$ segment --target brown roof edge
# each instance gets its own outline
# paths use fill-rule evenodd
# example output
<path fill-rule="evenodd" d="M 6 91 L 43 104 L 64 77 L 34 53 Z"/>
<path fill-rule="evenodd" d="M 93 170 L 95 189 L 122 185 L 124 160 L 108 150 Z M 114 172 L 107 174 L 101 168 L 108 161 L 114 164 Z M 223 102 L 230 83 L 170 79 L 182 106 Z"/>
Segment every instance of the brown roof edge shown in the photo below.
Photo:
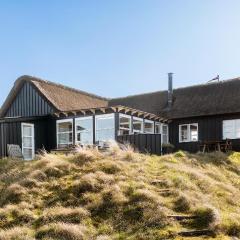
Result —
<path fill-rule="evenodd" d="M 97 98 L 103 100 L 108 100 L 110 99 L 101 96 L 84 91 L 74 88 L 70 87 L 57 83 L 47 80 L 32 76 L 28 75 L 24 75 L 22 76 L 15 81 L 17 81 L 22 78 L 28 81 L 32 81 L 41 82 L 48 84 L 65 89 L 71 91 L 72 91 L 86 95 L 92 97 Z"/>
<path fill-rule="evenodd" d="M 56 111 L 60 111 L 59 110 L 54 104 L 52 101 L 52 99 L 50 99 L 38 88 L 37 84 L 34 84 L 34 82 L 40 82 L 44 83 L 58 87 L 71 91 L 95 98 L 107 101 L 108 99 L 84 91 L 78 90 L 74 88 L 69 87 L 59 84 L 36 77 L 28 75 L 24 75 L 17 78 L 17 79 L 14 83 L 14 85 L 3 104 L 0 110 L 0 117 L 3 117 L 7 110 L 10 105 L 15 98 L 18 92 L 21 88 L 23 86 L 24 82 L 28 82 L 31 83 L 34 88 L 38 90 L 38 91 Z"/>
<path fill-rule="evenodd" d="M 0 110 L 0 118 L 4 116 L 8 108 L 14 100 L 18 93 L 18 92 L 21 88 L 25 82 L 30 82 L 36 90 L 36 87 L 32 82 L 31 78 L 34 78 L 27 75 L 24 75 L 20 77 L 14 82 L 14 85 L 11 90 L 3 104 Z M 46 99 L 53 108 L 54 109 L 57 111 L 57 109 L 49 100 L 42 92 L 37 89 L 41 96 Z"/>

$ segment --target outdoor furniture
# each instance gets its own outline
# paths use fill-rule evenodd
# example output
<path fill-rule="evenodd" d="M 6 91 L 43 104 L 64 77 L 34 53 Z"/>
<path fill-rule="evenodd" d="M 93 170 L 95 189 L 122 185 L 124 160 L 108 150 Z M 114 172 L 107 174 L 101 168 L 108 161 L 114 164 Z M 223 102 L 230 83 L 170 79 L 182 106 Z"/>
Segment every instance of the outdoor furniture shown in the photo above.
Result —
<path fill-rule="evenodd" d="M 204 152 L 202 153 L 213 151 L 220 151 L 227 152 L 232 150 L 232 141 L 228 139 L 224 140 L 207 141 L 201 142 L 199 146 L 200 147 L 200 151 Z"/>
<path fill-rule="evenodd" d="M 19 145 L 12 144 L 8 144 L 7 147 L 7 151 L 8 157 L 12 158 L 13 159 L 23 159 L 23 156 L 22 151 Z"/>

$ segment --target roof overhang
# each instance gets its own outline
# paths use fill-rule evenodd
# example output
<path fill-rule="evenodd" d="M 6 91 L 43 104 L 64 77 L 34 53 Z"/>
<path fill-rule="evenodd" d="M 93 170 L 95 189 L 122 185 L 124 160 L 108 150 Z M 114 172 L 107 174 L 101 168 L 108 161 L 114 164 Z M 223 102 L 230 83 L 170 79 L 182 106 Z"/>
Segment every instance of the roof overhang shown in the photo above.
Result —
<path fill-rule="evenodd" d="M 109 113 L 113 112 L 126 114 L 151 120 L 165 123 L 169 121 L 169 119 L 150 113 L 146 112 L 136 109 L 120 105 L 118 105 L 116 106 L 101 107 L 95 108 L 81 109 L 77 110 L 65 111 L 56 112 L 52 114 L 54 116 L 58 118 L 63 117 L 69 117 L 83 115 L 102 114 Z"/>

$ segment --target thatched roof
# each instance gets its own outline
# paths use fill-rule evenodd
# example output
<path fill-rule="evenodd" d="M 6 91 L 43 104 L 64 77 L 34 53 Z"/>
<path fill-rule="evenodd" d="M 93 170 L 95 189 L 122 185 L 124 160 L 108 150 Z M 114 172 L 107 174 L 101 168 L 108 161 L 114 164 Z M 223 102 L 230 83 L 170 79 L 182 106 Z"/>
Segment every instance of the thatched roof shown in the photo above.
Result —
<path fill-rule="evenodd" d="M 82 91 L 72 88 L 68 87 L 38 78 L 26 75 L 19 78 L 16 81 L 13 88 L 7 98 L 1 109 L 0 115 L 2 118 L 4 113 L 8 108 L 14 99 L 25 82 L 30 82 L 47 100 L 56 111 L 62 111 L 75 110 L 89 108 L 104 107 L 108 105 L 107 99 L 99 96 Z"/>
<path fill-rule="evenodd" d="M 190 117 L 225 114 L 230 113 L 240 113 L 240 78 L 232 79 L 214 83 L 193 86 L 175 89 L 173 91 L 173 103 L 171 109 L 167 109 L 167 91 L 161 91 L 136 95 L 119 98 L 111 99 L 104 98 L 99 96 L 51 82 L 34 77 L 28 76 L 21 76 L 16 82 L 7 99 L 0 110 L 0 117 L 3 117 L 4 113 L 8 108 L 25 82 L 30 82 L 47 100 L 55 110 L 55 112 L 66 112 L 84 109 L 101 108 L 121 105 L 127 107 L 140 110 L 144 112 L 151 113 L 161 117 L 169 119 Z"/>
<path fill-rule="evenodd" d="M 120 104 L 156 114 L 165 117 L 172 119 L 175 118 L 181 118 L 199 116 L 216 115 L 220 114 L 235 113 L 240 113 L 240 78 L 233 79 L 212 83 L 180 88 L 173 90 L 173 103 L 170 111 L 167 107 L 167 91 L 161 91 L 120 98 L 112 99 L 109 104 L 115 105 Z"/>

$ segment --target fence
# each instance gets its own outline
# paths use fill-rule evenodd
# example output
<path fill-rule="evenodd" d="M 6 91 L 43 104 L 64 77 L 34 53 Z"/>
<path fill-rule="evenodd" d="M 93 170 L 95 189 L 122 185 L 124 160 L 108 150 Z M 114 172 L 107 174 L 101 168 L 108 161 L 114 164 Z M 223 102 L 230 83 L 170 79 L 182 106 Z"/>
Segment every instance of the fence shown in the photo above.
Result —
<path fill-rule="evenodd" d="M 148 153 L 152 154 L 161 155 L 161 134 L 136 134 L 132 135 L 122 135 L 117 137 L 117 141 L 120 143 L 125 144 L 130 144 L 134 149 L 140 151 L 138 152 Z"/>

